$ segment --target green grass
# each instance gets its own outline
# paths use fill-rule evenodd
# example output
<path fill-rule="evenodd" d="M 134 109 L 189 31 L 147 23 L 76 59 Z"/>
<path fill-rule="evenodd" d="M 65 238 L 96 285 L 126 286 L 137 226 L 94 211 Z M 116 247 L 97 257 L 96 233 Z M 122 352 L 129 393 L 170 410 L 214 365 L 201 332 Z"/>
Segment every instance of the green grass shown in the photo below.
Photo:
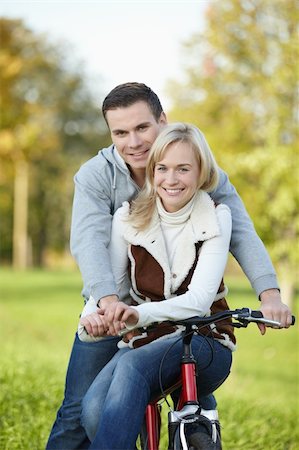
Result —
<path fill-rule="evenodd" d="M 24 273 L 0 269 L 0 335 L 1 341 L 0 364 L 0 450 L 38 450 L 43 449 L 63 395 L 65 372 L 82 303 L 80 293 L 82 281 L 78 272 L 31 271 Z M 263 338 L 254 325 L 237 331 L 238 349 L 235 353 L 232 372 L 228 380 L 216 393 L 221 421 L 224 450 L 246 449 L 251 450 L 299 450 L 298 420 L 298 325 L 288 330 L 268 330 Z M 230 306 L 248 306 L 254 308 L 259 305 L 248 285 L 241 279 L 226 280 L 230 288 L 229 300 Z M 167 449 L 164 426 L 161 450 Z M 164 425 L 166 421 L 166 411 L 164 407 Z M 293 312 L 298 316 L 298 310 Z"/>

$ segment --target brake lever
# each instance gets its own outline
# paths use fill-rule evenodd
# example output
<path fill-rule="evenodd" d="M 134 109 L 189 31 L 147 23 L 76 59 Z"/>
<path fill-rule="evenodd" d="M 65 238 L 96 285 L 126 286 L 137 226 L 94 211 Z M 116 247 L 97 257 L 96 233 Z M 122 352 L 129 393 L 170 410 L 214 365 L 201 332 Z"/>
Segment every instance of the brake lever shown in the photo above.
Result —
<path fill-rule="evenodd" d="M 267 326 L 273 327 L 273 328 L 277 327 L 281 328 L 281 324 L 280 322 L 269 319 L 264 318 L 261 313 L 260 317 L 256 316 L 252 316 L 252 310 L 249 308 L 244 308 L 240 310 L 239 309 L 238 313 L 233 315 L 232 317 L 237 320 L 238 320 L 239 324 L 235 322 L 234 326 L 238 328 L 243 327 L 247 327 L 250 322 L 258 323 L 262 323 Z"/>
<path fill-rule="evenodd" d="M 232 322 L 232 326 L 236 328 L 247 328 L 249 324 L 249 322 L 244 321 L 243 323 L 243 320 L 241 324 L 241 322 Z"/>

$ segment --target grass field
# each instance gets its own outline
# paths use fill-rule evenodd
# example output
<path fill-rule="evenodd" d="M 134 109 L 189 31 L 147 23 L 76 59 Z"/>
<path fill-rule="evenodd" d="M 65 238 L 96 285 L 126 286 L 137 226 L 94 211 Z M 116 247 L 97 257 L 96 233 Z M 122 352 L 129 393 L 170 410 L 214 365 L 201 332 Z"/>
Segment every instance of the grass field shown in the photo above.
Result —
<path fill-rule="evenodd" d="M 35 271 L 23 273 L 0 269 L 0 335 L 1 341 L 0 364 L 0 450 L 43 450 L 63 394 L 65 372 L 82 303 L 80 295 L 81 279 L 78 272 L 65 272 Z M 261 337 L 255 325 L 243 330 L 237 330 L 238 349 L 234 356 L 232 372 L 225 384 L 216 393 L 221 421 L 224 450 L 292 450 L 299 449 L 298 420 L 298 325 L 288 330 L 268 330 L 265 336 Z M 248 306 L 254 308 L 259 305 L 247 283 L 238 279 L 226 280 L 230 290 L 228 298 L 230 306 Z M 163 435 L 161 450 L 167 449 Z M 293 312 L 298 316 L 298 310 Z"/>

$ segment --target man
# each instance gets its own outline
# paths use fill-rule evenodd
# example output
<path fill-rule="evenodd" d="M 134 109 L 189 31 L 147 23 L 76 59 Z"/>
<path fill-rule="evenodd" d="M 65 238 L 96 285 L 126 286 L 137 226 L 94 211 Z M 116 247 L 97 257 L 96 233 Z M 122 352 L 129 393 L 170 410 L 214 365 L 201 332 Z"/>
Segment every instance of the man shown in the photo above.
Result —
<path fill-rule="evenodd" d="M 84 282 L 82 293 L 86 301 L 91 295 L 97 302 L 99 307 L 108 311 L 118 299 L 111 269 L 107 247 L 110 240 L 111 222 L 114 213 L 124 201 L 133 199 L 144 183 L 146 160 L 152 144 L 163 126 L 168 122 L 157 95 L 148 87 L 140 83 L 126 83 L 113 89 L 104 100 L 102 111 L 110 131 L 113 144 L 109 148 L 103 149 L 96 156 L 85 163 L 75 176 L 75 190 L 72 219 L 71 240 L 71 251 L 79 266 Z M 261 301 L 261 310 L 266 317 L 280 322 L 282 327 L 288 327 L 291 322 L 291 314 L 287 306 L 282 303 L 274 269 L 264 246 L 255 231 L 252 223 L 235 189 L 230 183 L 226 174 L 219 168 L 220 179 L 217 189 L 210 194 L 216 202 L 227 204 L 231 209 L 233 221 L 232 237 L 230 250 L 239 263 Z M 96 343 L 82 343 L 76 335 L 67 373 L 64 402 L 59 410 L 46 449 L 61 449 L 66 450 L 87 448 L 89 444 L 83 429 L 80 424 L 81 400 L 96 375 L 111 358 L 117 349 L 118 337 L 108 337 Z M 95 322 L 89 325 L 96 336 L 100 323 Z M 260 326 L 261 334 L 265 334 L 265 328 Z M 202 405 L 207 409 L 213 409 L 209 406 Z"/>

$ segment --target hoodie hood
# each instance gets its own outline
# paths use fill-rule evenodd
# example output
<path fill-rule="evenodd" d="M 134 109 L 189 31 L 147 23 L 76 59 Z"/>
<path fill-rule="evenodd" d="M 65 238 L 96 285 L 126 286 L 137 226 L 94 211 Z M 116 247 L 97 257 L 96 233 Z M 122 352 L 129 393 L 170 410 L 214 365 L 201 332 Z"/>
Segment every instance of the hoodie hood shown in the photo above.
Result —
<path fill-rule="evenodd" d="M 121 171 L 124 174 L 129 178 L 131 178 L 129 170 L 125 163 L 122 159 L 117 152 L 117 150 L 114 144 L 112 144 L 112 145 L 106 148 L 104 148 L 98 152 L 98 156 L 105 159 L 109 164 L 111 168 L 112 172 L 112 188 L 116 190 L 116 182 L 117 170 Z"/>

